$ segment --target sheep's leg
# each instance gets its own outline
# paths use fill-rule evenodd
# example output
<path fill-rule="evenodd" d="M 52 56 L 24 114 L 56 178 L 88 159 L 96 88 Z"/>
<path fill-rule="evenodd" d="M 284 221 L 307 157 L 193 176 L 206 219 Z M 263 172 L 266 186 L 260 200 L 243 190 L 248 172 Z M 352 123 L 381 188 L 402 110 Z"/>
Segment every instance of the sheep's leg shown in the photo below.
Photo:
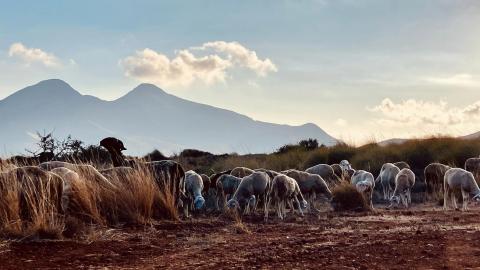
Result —
<path fill-rule="evenodd" d="M 447 188 L 444 194 L 444 201 L 443 210 L 446 211 L 448 210 L 447 202 L 449 198 L 450 194 L 449 190 Z"/>
<path fill-rule="evenodd" d="M 301 216 L 304 216 L 303 211 L 302 211 L 300 203 L 297 196 L 295 196 L 295 200 L 298 206 L 298 209 Z"/>
<path fill-rule="evenodd" d="M 281 205 L 282 213 L 282 220 L 285 219 L 286 215 L 286 202 L 283 198 Z"/>
<path fill-rule="evenodd" d="M 463 211 L 467 211 L 468 209 L 467 204 L 468 206 L 469 195 L 467 191 L 466 193 L 463 189 L 462 192 L 462 209 Z"/>
<path fill-rule="evenodd" d="M 372 199 L 373 195 L 373 189 L 369 191 L 369 195 L 368 195 L 370 203 L 370 206 L 372 210 L 374 210 L 373 201 Z"/>
<path fill-rule="evenodd" d="M 388 194 L 387 188 L 386 186 L 382 184 L 383 192 L 383 198 L 384 200 L 388 200 L 388 196 L 387 192 Z"/>
<path fill-rule="evenodd" d="M 458 210 L 457 201 L 456 197 L 455 192 L 452 191 L 450 196 L 452 205 L 455 210 Z"/>
<path fill-rule="evenodd" d="M 282 202 L 281 200 L 277 200 L 276 202 L 277 214 L 280 219 L 283 220 L 282 206 Z"/>
<path fill-rule="evenodd" d="M 268 201 L 265 201 L 264 208 L 264 220 L 267 221 L 269 212 L 268 209 L 269 211 L 270 202 L 271 204 L 271 199 L 268 199 Z"/>

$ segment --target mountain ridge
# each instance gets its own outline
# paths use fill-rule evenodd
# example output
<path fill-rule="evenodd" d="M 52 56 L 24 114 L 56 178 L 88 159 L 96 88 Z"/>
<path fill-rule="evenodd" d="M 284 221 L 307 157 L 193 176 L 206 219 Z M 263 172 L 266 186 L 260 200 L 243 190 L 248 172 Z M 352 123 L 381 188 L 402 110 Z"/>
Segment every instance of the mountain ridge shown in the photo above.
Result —
<path fill-rule="evenodd" d="M 186 148 L 195 148 L 217 153 L 237 152 L 242 153 L 260 153 L 271 152 L 285 144 L 297 142 L 302 139 L 315 138 L 321 143 L 331 145 L 335 143 L 336 139 L 311 122 L 297 126 L 277 124 L 254 120 L 250 117 L 230 110 L 199 103 L 175 96 L 152 84 L 141 84 L 118 99 L 108 101 L 89 95 L 83 95 L 67 83 L 58 79 L 49 79 L 21 89 L 0 101 L 0 121 L 6 129 L 0 135 L 0 146 L 5 154 L 19 153 L 24 149 L 32 146 L 34 142 L 30 135 L 36 131 L 53 131 L 55 136 L 62 138 L 69 135 L 82 140 L 89 144 L 97 144 L 102 137 L 117 136 L 127 144 L 128 154 L 144 154 L 156 149 L 170 153 L 174 153 Z"/>

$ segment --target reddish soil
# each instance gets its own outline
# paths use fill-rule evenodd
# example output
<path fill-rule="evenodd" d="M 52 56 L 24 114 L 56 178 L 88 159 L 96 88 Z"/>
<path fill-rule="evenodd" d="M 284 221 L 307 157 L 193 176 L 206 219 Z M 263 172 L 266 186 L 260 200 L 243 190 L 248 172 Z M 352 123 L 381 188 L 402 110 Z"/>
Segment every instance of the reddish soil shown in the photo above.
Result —
<path fill-rule="evenodd" d="M 210 218 L 200 217 L 191 221 L 175 222 L 159 222 L 147 228 L 98 230 L 91 234 L 87 240 L 72 240 L 25 242 L 0 242 L 0 269 L 51 268 L 77 268 L 86 269 L 109 268 L 145 269 L 158 268 L 181 269 L 211 269 L 226 268 L 249 269 L 253 268 L 272 269 L 464 269 L 480 267 L 480 209 L 472 207 L 469 212 L 450 211 L 445 214 L 441 209 L 423 206 L 407 210 L 378 210 L 372 213 L 322 213 L 318 216 L 310 215 L 304 218 L 292 217 L 284 222 L 274 219 L 265 224 L 261 216 L 251 216 L 244 219 L 243 226 L 221 217 Z"/>

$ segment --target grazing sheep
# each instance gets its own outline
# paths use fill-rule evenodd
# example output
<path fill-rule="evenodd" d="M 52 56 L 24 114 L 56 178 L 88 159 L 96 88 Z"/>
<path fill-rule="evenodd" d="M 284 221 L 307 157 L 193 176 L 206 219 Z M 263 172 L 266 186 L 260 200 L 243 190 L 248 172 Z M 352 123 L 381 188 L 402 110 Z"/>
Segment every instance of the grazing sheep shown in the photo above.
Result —
<path fill-rule="evenodd" d="M 336 176 L 331 166 L 327 164 L 318 164 L 307 169 L 304 171 L 312 174 L 316 174 L 320 176 L 326 181 L 329 186 L 330 187 L 334 186 L 340 183 L 340 177 Z"/>
<path fill-rule="evenodd" d="M 480 190 L 476 182 L 472 173 L 460 168 L 452 168 L 447 170 L 444 176 L 444 207 L 443 205 L 444 210 L 447 210 L 447 202 L 450 197 L 453 208 L 457 209 L 455 190 L 461 190 L 463 202 L 462 203 L 462 210 L 467 212 L 468 208 L 467 205 L 470 196 L 476 202 L 480 202 Z"/>
<path fill-rule="evenodd" d="M 219 202 L 221 198 L 222 200 L 223 209 L 226 205 L 226 203 L 230 196 L 234 194 L 240 184 L 241 180 L 243 179 L 229 174 L 224 174 L 220 176 L 216 182 L 216 191 L 217 195 L 216 204 L 216 209 L 220 211 Z"/>
<path fill-rule="evenodd" d="M 210 189 L 211 183 L 210 177 L 208 175 L 204 174 L 200 174 L 201 178 L 202 178 L 203 186 L 203 192 L 206 194 L 208 194 Z"/>
<path fill-rule="evenodd" d="M 210 175 L 210 185 L 209 189 L 213 189 L 215 190 L 217 186 L 217 182 L 219 178 L 223 175 L 230 175 L 230 174 L 232 170 L 226 170 L 224 171 Z"/>
<path fill-rule="evenodd" d="M 279 173 L 275 171 L 262 168 L 259 168 L 254 170 L 256 172 L 264 172 L 268 174 L 270 178 L 271 179 L 272 179 L 276 176 L 280 174 L 281 173 Z"/>
<path fill-rule="evenodd" d="M 372 210 L 373 208 L 372 196 L 374 191 L 375 183 L 374 176 L 369 172 L 362 170 L 356 170 L 351 179 L 351 183 L 360 193 L 364 194 L 365 197 L 371 208 Z"/>
<path fill-rule="evenodd" d="M 314 201 L 318 195 L 324 195 L 328 200 L 332 200 L 332 194 L 330 190 L 325 182 L 322 177 L 318 175 L 296 170 L 289 170 L 282 172 L 287 176 L 295 179 L 299 186 L 302 194 L 307 198 L 308 203 L 314 210 L 319 211 L 314 205 Z"/>
<path fill-rule="evenodd" d="M 329 165 L 331 166 L 333 170 L 335 175 L 339 178 L 343 178 L 343 171 L 340 165 L 338 164 L 331 164 L 333 165 Z"/>
<path fill-rule="evenodd" d="M 392 194 L 395 187 L 395 183 L 396 175 L 401 171 L 398 167 L 391 163 L 385 163 L 382 167 L 379 175 L 374 182 L 382 184 L 381 185 L 383 190 L 384 200 L 389 200 Z"/>
<path fill-rule="evenodd" d="M 147 162 L 137 162 L 132 160 L 128 160 L 123 156 L 122 151 L 126 149 L 122 141 L 113 137 L 109 137 L 101 140 L 100 145 L 107 149 L 111 157 L 114 167 L 119 167 L 126 166 L 133 167 L 137 166 L 143 168 L 149 169 L 153 173 L 156 183 L 161 190 L 168 189 L 173 196 L 176 203 L 179 207 L 183 204 L 182 201 L 185 197 L 185 175 L 183 167 L 178 163 L 171 160 L 167 160 Z"/>
<path fill-rule="evenodd" d="M 267 173 L 263 172 L 253 172 L 253 173 L 243 178 L 242 179 L 237 189 L 230 200 L 227 203 L 228 208 L 234 208 L 239 210 L 245 214 L 249 212 L 250 208 L 253 208 L 254 212 L 256 211 L 256 207 L 258 202 L 257 198 L 261 200 L 265 203 L 267 198 L 267 192 L 270 185 L 271 180 Z"/>
<path fill-rule="evenodd" d="M 426 193 L 431 194 L 433 194 L 437 192 L 442 193 L 443 191 L 444 180 L 444 176 L 447 170 L 448 170 L 452 167 L 439 163 L 432 163 L 428 165 L 427 165 L 424 170 L 424 174 L 426 185 Z"/>
<path fill-rule="evenodd" d="M 110 189 L 116 189 L 116 186 L 106 177 L 101 173 L 94 167 L 90 165 L 86 165 L 74 164 L 66 162 L 56 161 L 48 161 L 50 162 L 45 162 L 38 165 L 38 167 L 46 171 L 50 171 L 56 168 L 66 168 L 71 170 L 77 173 L 81 178 L 96 182 L 98 184 L 103 187 Z"/>
<path fill-rule="evenodd" d="M 290 208 L 294 211 L 293 201 L 295 201 L 298 207 L 298 210 L 301 216 L 303 216 L 302 208 L 307 208 L 307 203 L 304 199 L 298 183 L 292 178 L 282 174 L 278 174 L 280 175 L 275 176 L 272 181 L 267 193 L 267 201 L 264 206 L 264 218 L 267 222 L 269 211 L 270 205 L 273 201 L 278 217 L 283 220 L 286 216 L 286 205 L 288 204 Z"/>
<path fill-rule="evenodd" d="M 404 168 L 396 175 L 395 180 L 395 189 L 391 198 L 391 206 L 394 202 L 398 205 L 401 202 L 407 209 L 411 203 L 411 189 L 415 183 L 415 175 L 410 169 Z"/>
<path fill-rule="evenodd" d="M 410 169 L 411 169 L 411 168 L 408 163 L 404 162 L 405 161 L 401 161 L 393 163 L 396 167 L 397 166 L 400 170 L 405 168 Z"/>
<path fill-rule="evenodd" d="M 63 212 L 68 213 L 70 201 L 72 196 L 73 196 L 74 191 L 73 190 L 73 185 L 81 181 L 80 178 L 79 174 L 67 168 L 63 167 L 59 167 L 52 170 L 51 172 L 61 177 L 63 181 L 63 189 L 61 201 Z"/>
<path fill-rule="evenodd" d="M 232 169 L 230 173 L 232 175 L 237 177 L 242 178 L 251 174 L 255 171 L 254 170 L 244 167 L 237 167 L 233 169 Z"/>
<path fill-rule="evenodd" d="M 353 169 L 351 165 L 348 160 L 342 160 L 339 164 L 339 165 L 341 168 L 344 173 L 345 171 Z"/>
<path fill-rule="evenodd" d="M 477 181 L 480 181 L 480 158 L 470 158 L 466 160 L 464 167 L 465 169 L 473 174 Z"/>
<path fill-rule="evenodd" d="M 190 170 L 185 173 L 185 178 L 186 198 L 186 202 L 183 207 L 185 216 L 188 217 L 189 215 L 189 207 L 193 210 L 199 210 L 203 208 L 205 204 L 205 200 L 202 195 L 202 191 L 204 187 L 203 184 L 203 180 L 201 176 L 195 172 Z"/>

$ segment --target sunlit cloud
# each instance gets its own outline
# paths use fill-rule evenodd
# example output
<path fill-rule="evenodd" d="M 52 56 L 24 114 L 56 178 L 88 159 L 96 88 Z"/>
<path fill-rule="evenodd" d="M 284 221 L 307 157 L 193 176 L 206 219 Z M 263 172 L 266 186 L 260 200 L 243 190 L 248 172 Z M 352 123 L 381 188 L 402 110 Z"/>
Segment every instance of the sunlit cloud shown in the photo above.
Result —
<path fill-rule="evenodd" d="M 8 56 L 18 58 L 28 65 L 35 63 L 39 63 L 47 67 L 61 67 L 61 62 L 58 57 L 51 53 L 46 52 L 38 48 L 29 48 L 21 43 L 14 43 L 10 46 Z"/>
<path fill-rule="evenodd" d="M 123 68 L 125 76 L 133 78 L 142 81 L 147 81 L 157 83 L 163 86 L 188 86 L 197 81 L 203 82 L 208 85 L 221 82 L 225 83 L 228 76 L 228 72 L 234 68 L 245 68 L 254 72 L 261 77 L 267 76 L 269 73 L 277 71 L 277 67 L 267 58 L 263 60 L 258 57 L 255 51 L 250 50 L 236 42 L 217 41 L 205 43 L 201 46 L 177 51 L 174 57 L 170 58 L 166 55 L 148 48 L 138 51 L 133 55 L 120 60 L 119 64 Z M 201 55 L 202 52 L 209 52 L 213 50 L 213 54 Z"/>

